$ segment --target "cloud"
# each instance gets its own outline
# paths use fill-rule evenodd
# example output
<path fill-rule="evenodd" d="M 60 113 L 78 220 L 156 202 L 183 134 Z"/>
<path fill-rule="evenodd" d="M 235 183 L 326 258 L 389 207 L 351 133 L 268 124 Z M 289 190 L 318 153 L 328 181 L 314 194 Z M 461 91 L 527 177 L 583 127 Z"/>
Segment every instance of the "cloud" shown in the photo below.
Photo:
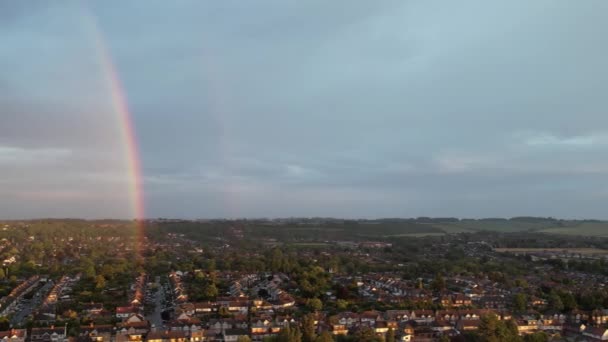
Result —
<path fill-rule="evenodd" d="M 198 217 L 205 216 L 313 215 L 336 216 L 492 216 L 560 214 L 606 216 L 598 196 L 607 192 L 608 172 L 603 157 L 608 140 L 601 127 L 608 127 L 605 62 L 608 47 L 601 43 L 608 26 L 603 15 L 608 9 L 607 1 L 559 2 L 547 0 L 494 3 L 480 0 L 466 0 L 448 4 L 434 1 L 292 1 L 266 0 L 252 4 L 240 1 L 147 1 L 143 12 L 140 2 L 57 2 L 41 5 L 0 3 L 0 165 L 0 216 L 130 216 L 124 141 L 108 91 L 104 66 L 91 33 L 90 17 L 95 18 L 124 89 L 138 137 L 150 215 Z M 80 193 L 92 194 L 87 198 L 77 198 Z"/>
<path fill-rule="evenodd" d="M 604 147 L 608 146 L 608 133 L 600 133 L 598 134 L 592 134 L 575 136 L 565 137 L 560 137 L 550 134 L 540 134 L 529 138 L 525 140 L 525 144 L 529 146 L 550 147 L 562 147 L 581 148 Z"/>
<path fill-rule="evenodd" d="M 6 163 L 7 164 L 36 164 L 52 162 L 56 162 L 69 157 L 72 153 L 72 151 L 68 149 L 50 148 L 38 148 L 40 149 L 14 147 L 4 146 L 0 146 L 0 164 Z"/>

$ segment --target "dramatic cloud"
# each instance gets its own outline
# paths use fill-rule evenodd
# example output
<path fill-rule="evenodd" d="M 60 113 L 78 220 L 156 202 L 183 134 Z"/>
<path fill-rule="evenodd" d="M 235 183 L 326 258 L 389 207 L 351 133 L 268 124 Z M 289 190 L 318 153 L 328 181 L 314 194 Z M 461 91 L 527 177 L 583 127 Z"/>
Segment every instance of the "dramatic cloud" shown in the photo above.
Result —
<path fill-rule="evenodd" d="M 608 218 L 603 205 L 608 198 L 608 148 L 607 47 L 605 43 L 607 1 L 561 2 L 551 0 L 490 2 L 481 0 L 447 1 L 192 1 L 133 0 L 120 2 L 78 1 L 0 4 L 0 175 L 0 217 L 80 216 L 93 217 L 127 217 L 132 216 L 125 148 L 108 73 L 112 66 L 121 79 L 138 137 L 148 215 L 169 217 L 270 216 L 500 216 L 529 215 Z M 106 52 L 115 65 L 107 65 Z"/>

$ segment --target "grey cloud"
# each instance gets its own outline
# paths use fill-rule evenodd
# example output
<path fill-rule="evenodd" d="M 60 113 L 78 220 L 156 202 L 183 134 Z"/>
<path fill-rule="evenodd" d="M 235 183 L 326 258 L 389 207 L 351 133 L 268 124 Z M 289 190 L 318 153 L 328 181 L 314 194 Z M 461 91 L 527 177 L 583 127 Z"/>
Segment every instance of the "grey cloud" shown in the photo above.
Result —
<path fill-rule="evenodd" d="M 132 0 L 118 5 L 104 1 L 55 3 L 34 8 L 27 5 L 0 5 L 0 38 L 5 42 L 0 48 L 0 146 L 4 147 L 3 188 L 10 195 L 0 200 L 0 216 L 128 216 L 123 143 L 91 28 L 93 18 L 97 23 L 125 89 L 139 139 L 149 216 L 215 217 L 220 216 L 492 216 L 537 215 L 606 217 L 599 203 L 607 197 L 608 165 L 603 161 L 608 123 L 606 93 L 608 74 L 604 61 L 608 52 L 604 39 L 606 2 L 510 1 L 506 2 L 366 1 L 188 1 Z M 15 162 L 17 154 L 50 161 L 43 176 L 33 167 Z M 115 194 L 123 206 L 103 205 Z M 70 154 L 55 159 L 53 152 L 70 150 Z M 20 209 L 27 202 L 32 210 Z"/>

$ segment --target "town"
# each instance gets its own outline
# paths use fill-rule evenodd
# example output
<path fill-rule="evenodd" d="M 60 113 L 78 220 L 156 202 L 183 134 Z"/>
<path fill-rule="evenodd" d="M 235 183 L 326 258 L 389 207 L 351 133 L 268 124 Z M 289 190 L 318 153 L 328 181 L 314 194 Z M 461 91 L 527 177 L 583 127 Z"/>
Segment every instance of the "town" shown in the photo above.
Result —
<path fill-rule="evenodd" d="M 7 341 L 248 341 L 478 341 L 493 340 L 554 341 L 599 341 L 608 339 L 608 282 L 606 241 L 596 238 L 553 235 L 531 231 L 523 232 L 470 231 L 439 234 L 423 218 L 412 221 L 355 222 L 326 219 L 181 221 L 161 219 L 145 221 L 145 236 L 137 236 L 133 222 L 68 220 L 12 221 L 2 223 L 0 251 L 3 262 L 1 273 L 0 334 Z"/>

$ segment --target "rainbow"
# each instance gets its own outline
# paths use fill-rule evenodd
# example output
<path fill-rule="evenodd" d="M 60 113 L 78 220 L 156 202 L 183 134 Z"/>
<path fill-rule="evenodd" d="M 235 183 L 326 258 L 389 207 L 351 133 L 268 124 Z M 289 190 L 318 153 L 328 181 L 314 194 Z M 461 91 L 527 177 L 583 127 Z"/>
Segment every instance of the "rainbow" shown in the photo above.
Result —
<path fill-rule="evenodd" d="M 136 238 L 136 252 L 141 256 L 142 248 L 145 236 L 145 208 L 142 172 L 138 141 L 127 99 L 117 70 L 111 56 L 109 48 L 104 39 L 102 32 L 93 16 L 89 14 L 87 17 L 91 19 L 87 21 L 91 30 L 104 77 L 105 84 L 109 91 L 110 102 L 112 107 L 112 111 L 116 118 L 121 141 L 125 147 L 124 159 L 124 163 L 128 180 L 128 189 L 129 199 L 131 206 L 131 214 L 135 220 Z"/>

